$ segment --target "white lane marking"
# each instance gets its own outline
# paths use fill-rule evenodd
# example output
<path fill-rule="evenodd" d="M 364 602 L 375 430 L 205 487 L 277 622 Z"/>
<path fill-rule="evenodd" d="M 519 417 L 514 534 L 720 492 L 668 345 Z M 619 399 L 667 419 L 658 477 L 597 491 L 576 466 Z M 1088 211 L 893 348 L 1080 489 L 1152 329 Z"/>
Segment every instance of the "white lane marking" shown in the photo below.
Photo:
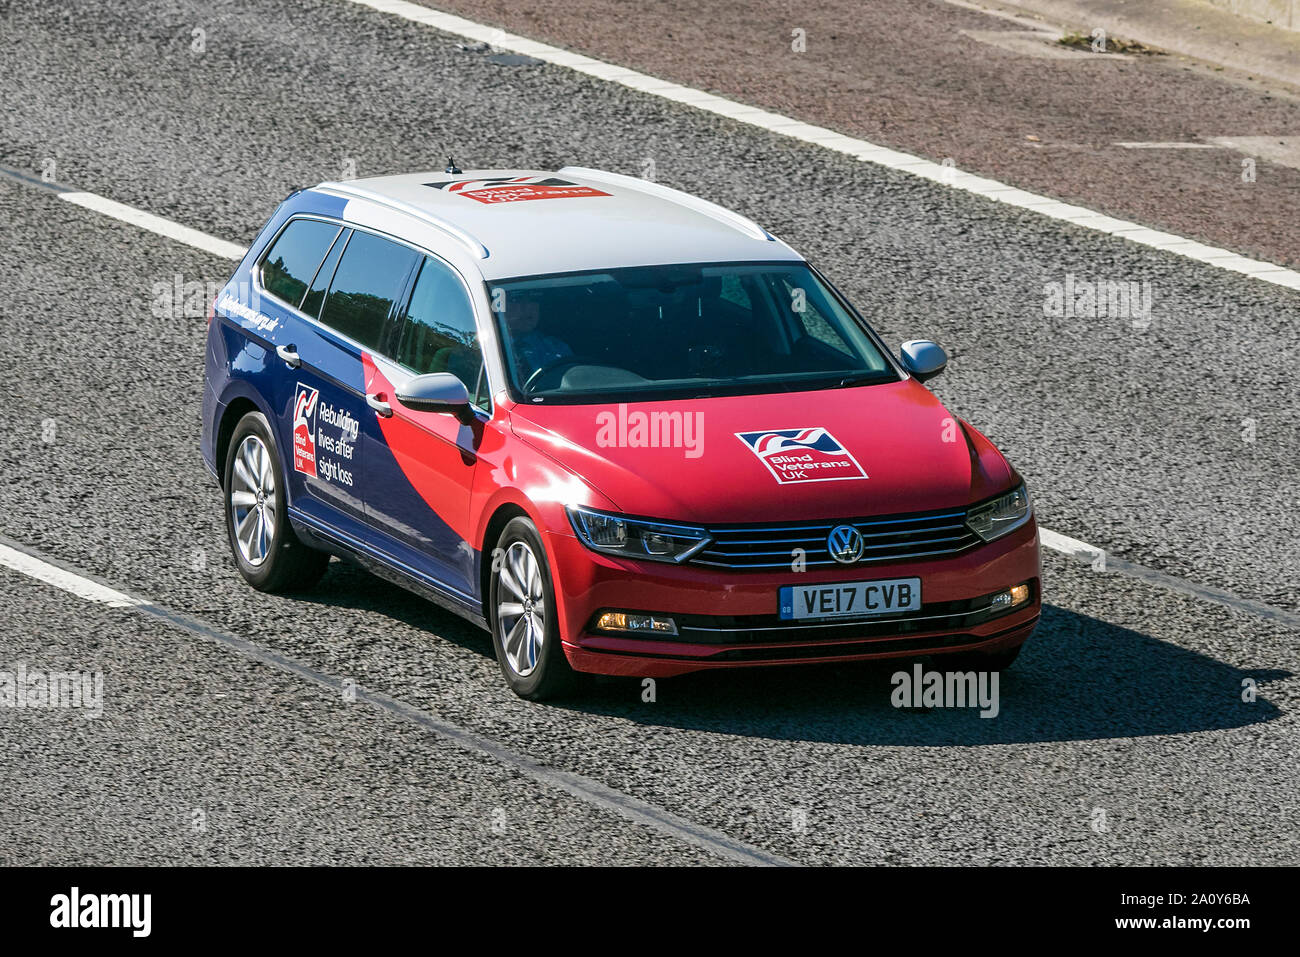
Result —
<path fill-rule="evenodd" d="M 115 590 L 90 579 L 54 565 L 0 542 L 0 565 L 51 585 L 85 600 L 117 608 L 139 607 L 150 603 Z M 1040 526 L 1039 535 L 1041 545 L 1069 556 L 1091 560 L 1104 554 L 1104 550 Z"/>
<path fill-rule="evenodd" d="M 1089 60 L 1116 60 L 1132 62 L 1132 57 L 1116 53 L 1102 53 L 1059 43 L 1060 34 L 1039 29 L 1025 31 L 985 30 L 963 30 L 959 33 L 978 42 L 996 47 L 1023 56 L 1041 59 L 1062 60 L 1080 64 Z"/>
<path fill-rule="evenodd" d="M 137 607 L 147 603 L 138 599 L 66 570 L 0 543 L 0 565 L 59 588 L 85 600 L 117 608 Z"/>
<path fill-rule="evenodd" d="M 1139 142 L 1128 141 L 1124 142 L 1117 142 L 1113 145 L 1123 148 L 1132 149 L 1221 149 L 1220 145 L 1213 143 L 1164 141 Z"/>
<path fill-rule="evenodd" d="M 582 73 L 836 151 L 858 159 L 941 183 L 1011 206 L 1027 209 L 1045 216 L 1124 239 L 1284 287 L 1300 290 L 1300 272 L 1238 255 L 1229 250 L 1206 245 L 1032 193 L 992 180 L 820 127 L 513 34 L 503 30 L 403 0 L 347 0 L 352 3 L 427 25 L 448 33 L 535 58 Z"/>
<path fill-rule="evenodd" d="M 1292 629 L 1300 629 L 1300 613 L 1241 596 L 1212 586 L 1204 585 L 1108 554 L 1101 548 L 1040 527 L 1039 532 L 1041 546 L 1059 552 L 1074 560 L 1089 563 L 1095 571 L 1123 575 L 1149 583 L 1171 592 L 1186 595 L 1198 600 L 1210 602 L 1268 620 L 1277 621 Z"/>
<path fill-rule="evenodd" d="M 1105 554 L 1103 549 L 1045 528 L 1039 527 L 1039 534 L 1040 545 L 1071 557 L 1093 561 Z"/>
<path fill-rule="evenodd" d="M 1219 146 L 1237 151 L 1272 163 L 1289 167 L 1293 169 L 1300 169 L 1300 136 L 1271 135 L 1269 136 L 1231 136 L 1211 137 L 1210 141 Z"/>
<path fill-rule="evenodd" d="M 1281 608 L 1192 582 L 1125 560 L 1109 557 L 1104 549 L 1040 526 L 1038 530 L 1041 546 L 1093 565 L 1096 569 L 1142 579 L 1175 592 L 1249 612 L 1257 616 L 1282 621 L 1294 627 L 1300 627 L 1300 615 Z M 0 567 L 6 567 L 86 600 L 117 608 L 133 608 L 175 621 L 192 631 L 214 634 L 227 643 L 269 654 L 252 643 L 231 637 L 207 625 L 200 627 L 190 618 L 152 602 L 123 593 L 0 541 Z M 294 662 L 293 669 L 305 674 L 312 669 Z M 597 791 L 601 787 L 592 782 L 587 782 Z M 444 728 L 442 733 L 455 737 Z"/>
<path fill-rule="evenodd" d="M 89 192 L 74 191 L 58 193 L 60 199 L 177 241 L 220 257 L 237 261 L 242 260 L 246 249 L 238 244 L 223 240 L 144 211 Z"/>
<path fill-rule="evenodd" d="M 1061 36 L 1065 30 L 1063 25 L 1047 21 L 1040 15 L 1035 15 L 1034 18 L 984 6 L 964 0 L 943 0 L 948 4 L 976 12 L 986 16 L 997 18 L 1023 25 L 1038 30 L 1053 32 L 1057 36 Z"/>
<path fill-rule="evenodd" d="M 464 748 L 489 757 L 549 787 L 560 789 L 587 803 L 738 864 L 769 866 L 793 866 L 792 861 L 768 852 L 584 776 L 545 765 L 494 740 L 383 693 L 360 688 L 352 688 L 357 700 L 377 707 L 424 728 Z M 129 607 L 200 637 L 216 642 L 262 664 L 299 676 L 337 694 L 344 684 L 332 675 L 169 607 L 120 593 L 0 542 L 0 564 L 54 585 L 81 598 L 120 607 Z"/>

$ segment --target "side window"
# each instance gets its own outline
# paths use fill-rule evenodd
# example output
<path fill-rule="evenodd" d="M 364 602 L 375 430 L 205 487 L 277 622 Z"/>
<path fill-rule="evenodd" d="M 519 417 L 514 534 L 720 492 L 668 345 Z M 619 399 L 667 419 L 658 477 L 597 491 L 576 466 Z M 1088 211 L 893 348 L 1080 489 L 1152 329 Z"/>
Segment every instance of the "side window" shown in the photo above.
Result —
<path fill-rule="evenodd" d="M 341 229 L 337 225 L 316 220 L 299 219 L 291 222 L 280 234 L 264 257 L 261 266 L 261 283 L 266 290 L 283 301 L 295 307 L 299 305 L 331 244 Z"/>
<path fill-rule="evenodd" d="M 370 349 L 380 349 L 392 322 L 392 307 L 395 299 L 401 294 L 406 277 L 419 255 L 409 248 L 365 232 L 355 231 L 344 250 L 325 299 L 320 318 L 323 323 Z"/>
<path fill-rule="evenodd" d="M 325 295 L 344 249 L 352 232 L 350 229 L 344 229 L 334 243 L 325 259 L 316 273 L 315 278 L 301 305 L 301 311 L 314 318 L 318 318 Z"/>
<path fill-rule="evenodd" d="M 486 385 L 479 383 L 483 362 L 472 305 L 463 284 L 454 272 L 439 261 L 426 257 L 414 285 L 396 358 L 398 362 L 419 374 L 446 372 L 454 373 L 465 385 L 477 406 L 487 407 Z"/>

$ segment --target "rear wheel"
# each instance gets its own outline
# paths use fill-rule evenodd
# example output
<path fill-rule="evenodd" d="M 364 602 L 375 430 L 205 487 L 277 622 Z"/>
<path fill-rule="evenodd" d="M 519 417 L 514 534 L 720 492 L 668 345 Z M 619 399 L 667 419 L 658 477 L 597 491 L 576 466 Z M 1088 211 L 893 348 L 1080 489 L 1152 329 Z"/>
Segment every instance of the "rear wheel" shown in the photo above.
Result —
<path fill-rule="evenodd" d="M 226 524 L 230 546 L 241 575 L 256 589 L 268 592 L 305 590 L 317 583 L 326 569 L 330 556 L 303 544 L 294 534 L 288 520 L 286 496 L 281 487 L 282 471 L 277 449 L 267 419 L 259 412 L 249 412 L 236 426 L 229 445 L 224 474 Z"/>
<path fill-rule="evenodd" d="M 493 552 L 488 605 L 495 652 L 506 682 L 515 693 L 528 700 L 543 700 L 571 692 L 577 686 L 577 676 L 570 666 L 561 646 L 552 578 L 540 536 L 530 520 L 517 516 L 504 527 Z"/>

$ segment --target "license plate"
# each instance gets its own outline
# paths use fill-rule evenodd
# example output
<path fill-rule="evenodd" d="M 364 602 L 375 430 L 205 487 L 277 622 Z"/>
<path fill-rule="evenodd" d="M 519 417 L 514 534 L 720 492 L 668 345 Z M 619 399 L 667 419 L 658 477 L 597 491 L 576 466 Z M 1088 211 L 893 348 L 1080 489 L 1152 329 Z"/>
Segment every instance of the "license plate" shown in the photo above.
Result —
<path fill-rule="evenodd" d="M 781 587 L 779 591 L 780 618 L 785 619 L 867 617 L 884 614 L 919 610 L 921 606 L 921 583 L 918 577 L 902 579 Z"/>

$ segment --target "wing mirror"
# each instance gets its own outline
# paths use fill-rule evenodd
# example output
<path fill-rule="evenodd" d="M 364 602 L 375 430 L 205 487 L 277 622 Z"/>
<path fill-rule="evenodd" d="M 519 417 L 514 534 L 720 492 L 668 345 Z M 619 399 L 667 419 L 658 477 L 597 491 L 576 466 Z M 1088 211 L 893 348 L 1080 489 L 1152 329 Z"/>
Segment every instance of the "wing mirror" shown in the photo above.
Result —
<path fill-rule="evenodd" d="M 943 372 L 949 359 L 945 350 L 932 340 L 919 339 L 903 342 L 900 348 L 902 364 L 914 378 L 922 382 L 929 380 Z"/>
<path fill-rule="evenodd" d="M 467 421 L 471 414 L 468 391 L 463 382 L 453 374 L 445 372 L 416 375 L 395 391 L 397 400 L 410 409 L 417 411 L 454 414 L 460 421 Z"/>

